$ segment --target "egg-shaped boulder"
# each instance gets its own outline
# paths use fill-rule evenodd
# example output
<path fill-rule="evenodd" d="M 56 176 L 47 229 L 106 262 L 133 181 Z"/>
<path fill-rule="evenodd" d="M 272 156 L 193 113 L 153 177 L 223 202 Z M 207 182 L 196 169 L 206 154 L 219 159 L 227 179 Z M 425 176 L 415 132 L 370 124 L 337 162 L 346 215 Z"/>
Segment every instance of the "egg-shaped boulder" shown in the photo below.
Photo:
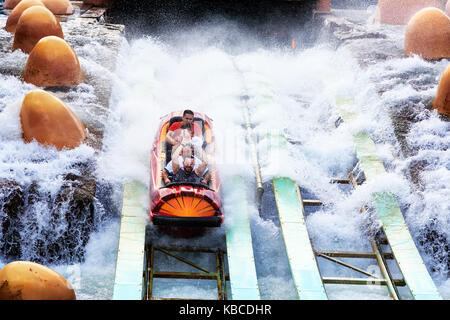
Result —
<path fill-rule="evenodd" d="M 31 83 L 37 86 L 43 87 L 56 86 L 65 86 L 76 85 L 82 82 L 84 78 L 77 55 L 71 46 L 62 38 L 55 36 L 47 36 L 38 41 L 29 55 L 25 68 L 23 77 L 25 82 Z"/>
<path fill-rule="evenodd" d="M 86 4 L 91 4 L 95 6 L 99 6 L 108 7 L 113 4 L 113 2 L 116 0 L 83 0 L 83 3 Z"/>
<path fill-rule="evenodd" d="M 34 262 L 22 261 L 16 261 L 7 264 L 0 271 L 0 300 L 76 300 L 76 295 L 74 290 L 69 282 L 57 272 L 47 267 Z"/>
<path fill-rule="evenodd" d="M 18 3 L 8 16 L 5 27 L 5 30 L 11 33 L 15 33 L 16 27 L 20 17 L 25 10 L 33 6 L 41 6 L 45 7 L 45 6 L 41 0 L 23 0 L 19 3 Z"/>
<path fill-rule="evenodd" d="M 86 130 L 84 125 L 74 112 L 61 100 L 49 93 L 43 90 L 38 89 L 30 92 L 24 98 L 20 112 L 20 117 L 23 133 L 23 138 L 25 142 L 30 142 L 34 140 L 44 145 L 54 146 L 59 150 L 64 148 L 71 149 L 78 147 L 86 138 Z"/>
<path fill-rule="evenodd" d="M 441 8 L 441 0 L 379 0 L 377 6 L 374 21 L 383 24 L 398 24 L 400 25 L 407 24 L 413 15 L 422 9 L 429 7 Z"/>
<path fill-rule="evenodd" d="M 437 109 L 438 113 L 450 116 L 450 64 L 444 71 L 439 82 L 439 83 L 435 100 L 434 99 L 433 109 Z"/>
<path fill-rule="evenodd" d="M 3 8 L 7 10 L 11 10 L 15 8 L 15 6 L 22 0 L 6 0 L 3 5 Z"/>
<path fill-rule="evenodd" d="M 46 7 L 40 6 L 32 6 L 23 12 L 17 24 L 16 31 L 14 35 L 13 50 L 20 49 L 26 53 L 30 53 L 39 40 L 47 36 L 56 36 L 62 38 L 64 38 L 62 29 L 60 23 L 53 13 L 49 11 Z"/>
<path fill-rule="evenodd" d="M 74 9 L 70 1 L 68 0 L 41 0 L 44 4 L 53 14 L 60 15 L 70 15 L 74 13 Z"/>
<path fill-rule="evenodd" d="M 320 12 L 330 12 L 331 10 L 331 0 L 318 0 L 316 3 L 316 10 Z"/>
<path fill-rule="evenodd" d="M 450 19 L 442 10 L 435 8 L 425 8 L 416 13 L 409 22 L 406 29 L 404 44 L 404 53 L 407 55 L 419 55 L 425 59 L 433 59 L 450 58 Z"/>

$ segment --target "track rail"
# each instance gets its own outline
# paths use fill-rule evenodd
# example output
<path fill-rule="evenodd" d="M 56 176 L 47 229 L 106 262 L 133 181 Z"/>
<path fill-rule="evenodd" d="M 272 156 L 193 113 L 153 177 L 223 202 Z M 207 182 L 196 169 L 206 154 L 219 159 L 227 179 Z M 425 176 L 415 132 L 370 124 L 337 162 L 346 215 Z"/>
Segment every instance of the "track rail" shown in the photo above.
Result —
<path fill-rule="evenodd" d="M 289 178 L 283 177 L 272 179 L 273 186 L 279 218 L 291 272 L 299 299 L 304 300 L 324 300 L 328 299 L 322 280 L 315 256 L 309 237 L 308 232 L 304 218 L 305 214 L 300 191 L 295 181 Z"/>
<path fill-rule="evenodd" d="M 413 299 L 430 299 L 437 300 L 442 299 L 433 282 L 421 258 L 407 227 L 395 197 L 387 192 L 376 193 L 372 195 L 374 199 L 378 216 L 383 225 L 382 230 L 375 237 L 368 235 L 373 252 L 332 252 L 316 251 L 310 241 L 304 218 L 305 214 L 304 206 L 322 206 L 321 200 L 311 199 L 303 200 L 299 188 L 294 181 L 287 177 L 275 177 L 272 181 L 281 228 L 292 277 L 296 288 L 299 299 L 328 299 L 324 284 L 385 285 L 392 299 L 397 300 L 402 298 L 397 287 L 407 286 Z M 382 162 L 377 156 L 374 143 L 366 132 L 354 134 L 354 141 L 358 163 L 357 167 L 350 173 L 348 178 L 329 179 L 331 183 L 347 183 L 355 187 L 366 180 L 370 180 L 377 176 L 386 172 Z M 364 275 L 364 278 L 323 277 L 317 263 L 317 258 L 326 259 Z M 376 260 L 381 276 L 375 275 L 338 259 L 339 257 L 348 258 L 366 258 Z M 357 114 L 357 108 L 350 97 L 339 97 L 336 102 L 344 122 L 351 122 Z M 282 132 L 278 134 L 270 134 L 265 138 L 270 139 L 272 158 L 278 157 L 286 152 L 285 148 L 287 141 Z M 276 103 L 269 84 L 260 79 L 258 84 L 251 84 L 260 88 L 258 100 L 264 103 L 269 102 L 273 107 Z M 395 260 L 402 275 L 402 279 L 394 279 L 389 268 L 388 260 Z M 366 208 L 361 208 L 362 214 Z"/>
<path fill-rule="evenodd" d="M 303 300 L 326 300 L 327 296 L 323 284 L 304 218 L 304 208 L 299 188 L 296 183 L 288 177 L 277 177 L 272 180 L 278 214 L 290 270 L 298 298 Z M 276 157 L 279 157 L 279 152 L 284 153 L 287 141 L 281 132 L 278 134 L 270 134 L 266 135 L 266 139 L 268 139 L 271 150 L 269 157 L 274 157 L 269 161 L 277 161 Z M 256 149 L 250 142 L 251 151 L 255 154 L 252 157 L 253 165 L 255 172 L 256 186 L 262 186 L 262 181 Z M 250 132 L 252 127 L 250 114 L 247 105 L 244 112 L 244 118 L 246 122 L 247 137 L 251 137 L 254 135 Z M 273 103 L 274 101 L 271 90 L 268 90 L 260 96 L 260 101 Z M 240 72 L 244 86 L 245 88 L 249 83 L 244 73 L 240 71 L 237 65 L 235 64 L 236 69 Z M 257 83 L 252 83 L 251 86 L 257 85 L 267 89 L 271 88 L 265 81 Z M 257 194 L 262 195 L 264 189 Z M 246 101 L 251 97 L 246 96 Z"/>
<path fill-rule="evenodd" d="M 246 188 L 243 177 L 233 176 L 230 180 L 224 187 L 225 192 L 234 192 L 233 196 L 234 202 L 233 207 L 236 211 L 227 213 L 228 218 L 225 222 L 226 232 L 227 253 L 230 279 L 230 287 L 232 299 L 239 300 L 259 300 L 260 296 L 254 259 L 247 199 L 246 192 Z"/>
<path fill-rule="evenodd" d="M 438 300 L 442 299 L 422 260 L 411 236 L 397 201 L 394 195 L 387 192 L 378 192 L 372 194 L 375 203 L 377 215 L 382 223 L 384 232 L 387 240 L 392 250 L 393 255 L 404 277 L 406 283 L 414 299 L 427 299 Z M 368 182 L 380 175 L 386 173 L 383 163 L 377 155 L 375 144 L 367 132 L 363 131 L 358 133 L 353 134 L 356 152 L 360 167 Z M 339 108 L 342 119 L 347 123 L 354 122 L 358 114 L 357 107 L 351 97 L 347 96 L 341 96 L 336 98 L 336 106 Z M 392 295 L 394 289 L 390 289 Z"/>
<path fill-rule="evenodd" d="M 148 202 L 148 188 L 139 182 L 135 181 L 124 185 L 122 209 L 118 251 L 116 265 L 113 295 L 113 300 L 140 300 L 143 296 L 143 285 L 144 253 L 146 226 L 148 220 L 146 206 Z"/>
<path fill-rule="evenodd" d="M 319 251 L 315 250 L 309 236 L 305 219 L 305 206 L 321 206 L 322 202 L 317 199 L 302 199 L 301 188 L 289 177 L 274 177 L 272 182 L 280 225 L 288 262 L 298 299 L 307 299 L 321 300 L 328 299 L 326 284 L 366 285 L 386 286 L 390 296 L 395 300 L 403 298 L 399 291 L 399 287 L 407 287 L 412 299 L 442 299 L 421 258 L 408 229 L 395 196 L 387 192 L 372 193 L 377 215 L 382 224 L 382 230 L 375 236 L 368 235 L 372 252 Z M 164 249 L 149 246 L 150 250 L 144 250 L 145 240 L 146 209 L 138 199 L 148 196 L 147 188 L 135 183 L 125 185 L 119 245 L 114 292 L 114 299 L 131 299 L 154 298 L 152 294 L 152 284 L 155 277 L 217 280 L 219 299 L 258 300 L 260 296 L 252 242 L 250 218 L 246 184 L 242 176 L 231 176 L 224 181 L 224 193 L 232 192 L 233 204 L 229 206 L 224 226 L 226 230 L 226 251 L 215 252 L 217 260 L 216 272 L 210 271 Z M 375 145 L 368 132 L 358 132 L 353 135 L 358 163 L 348 178 L 338 178 L 330 179 L 330 183 L 350 184 L 354 187 L 386 173 L 383 163 L 377 156 Z M 155 249 L 165 253 L 201 271 L 193 273 L 157 271 L 154 267 Z M 245 105 L 243 116 L 255 174 L 258 202 L 263 191 L 257 151 L 252 136 L 252 127 L 249 108 Z M 358 273 L 366 277 L 347 278 L 322 275 L 318 262 L 319 258 L 328 260 Z M 357 107 L 351 97 L 346 96 L 335 99 L 344 123 L 349 124 L 358 116 Z M 270 140 L 271 151 L 269 157 L 279 157 L 287 152 L 287 140 L 282 132 L 268 135 L 265 138 Z M 378 265 L 381 275 L 380 277 L 340 259 L 342 258 L 373 259 Z M 259 79 L 260 83 L 251 86 L 260 86 L 258 101 L 276 104 L 269 85 Z M 398 279 L 394 278 L 389 267 L 388 260 L 396 262 L 402 278 Z M 227 280 L 230 285 L 231 296 L 227 296 Z M 229 274 L 223 257 L 226 253 Z M 245 103 L 253 97 L 246 95 Z M 361 208 L 362 215 L 366 208 Z M 244 84 L 247 79 L 243 76 Z"/>

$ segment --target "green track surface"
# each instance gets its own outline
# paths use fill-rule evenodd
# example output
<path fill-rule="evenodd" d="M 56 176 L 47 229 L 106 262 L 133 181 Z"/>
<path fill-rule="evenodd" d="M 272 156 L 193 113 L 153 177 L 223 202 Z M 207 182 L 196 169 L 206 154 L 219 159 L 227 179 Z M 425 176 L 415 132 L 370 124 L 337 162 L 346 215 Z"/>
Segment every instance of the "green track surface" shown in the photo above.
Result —
<path fill-rule="evenodd" d="M 289 178 L 284 177 L 282 178 L 274 178 L 272 181 L 280 223 L 290 268 L 299 300 L 326 300 L 327 296 L 323 284 L 309 237 L 308 232 L 304 218 L 304 209 L 301 194 L 296 182 Z"/>
<path fill-rule="evenodd" d="M 252 243 L 248 205 L 246 197 L 246 188 L 243 177 L 233 176 L 230 180 L 224 187 L 225 192 L 229 193 L 233 191 L 233 207 L 238 211 L 225 213 L 226 240 L 227 246 L 227 255 L 230 279 L 231 295 L 233 300 L 260 300 L 260 294 L 257 279 Z"/>
<path fill-rule="evenodd" d="M 397 201 L 393 194 L 386 192 L 378 192 L 372 194 L 375 204 L 375 208 L 390 246 L 408 287 L 414 299 L 418 299 L 441 300 L 442 299 L 432 279 L 427 270 L 411 236 Z M 357 157 L 360 162 L 361 169 L 364 173 L 367 181 L 371 181 L 376 177 L 386 173 L 385 168 L 380 158 L 377 156 L 375 144 L 367 132 L 358 132 L 353 135 Z M 340 110 L 341 117 L 343 118 L 344 122 L 349 124 L 354 121 L 357 115 L 356 106 L 351 98 L 347 97 L 337 97 L 336 104 Z"/>
<path fill-rule="evenodd" d="M 143 279 L 144 261 L 145 239 L 145 229 L 147 221 L 147 212 L 145 204 L 148 203 L 148 188 L 142 184 L 137 182 L 132 182 L 124 185 L 123 199 L 118 252 L 116 266 L 113 296 L 113 300 L 141 300 L 143 297 Z"/>

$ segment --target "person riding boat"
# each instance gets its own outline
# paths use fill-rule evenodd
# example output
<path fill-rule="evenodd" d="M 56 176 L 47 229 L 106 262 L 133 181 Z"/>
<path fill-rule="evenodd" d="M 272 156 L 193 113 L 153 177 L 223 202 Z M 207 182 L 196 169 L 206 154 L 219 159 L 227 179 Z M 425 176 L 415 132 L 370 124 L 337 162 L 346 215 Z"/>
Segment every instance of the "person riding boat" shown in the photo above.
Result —
<path fill-rule="evenodd" d="M 185 128 L 189 128 L 191 138 L 195 136 L 202 136 L 202 130 L 198 123 L 194 123 L 194 112 L 188 109 L 183 111 L 182 122 L 174 122 L 169 128 L 166 136 L 165 141 L 173 146 L 174 146 L 178 143 L 180 143 L 183 137 L 181 136 L 180 132 L 182 129 L 181 127 Z"/>
<path fill-rule="evenodd" d="M 189 157 L 193 157 L 194 161 L 194 165 L 193 170 L 196 170 L 200 166 L 202 162 L 199 158 L 195 156 L 193 150 L 193 146 L 189 144 L 190 145 L 182 145 L 181 153 L 178 157 L 181 169 L 184 169 L 184 158 Z M 171 159 L 167 164 L 163 170 L 162 175 L 163 180 L 166 185 L 171 183 L 170 177 L 173 176 L 173 162 Z M 202 179 L 201 183 L 206 184 L 209 182 L 210 178 L 209 168 L 206 168 L 202 175 Z"/>
<path fill-rule="evenodd" d="M 180 161 L 179 156 L 182 149 L 182 145 L 179 145 L 174 152 L 174 159 L 172 163 L 173 175 L 172 182 L 177 183 L 197 183 L 199 184 L 207 182 L 202 177 L 207 167 L 206 155 L 202 152 L 201 164 L 196 168 L 194 170 L 195 160 L 194 156 L 190 155 L 182 156 L 182 162 Z"/>

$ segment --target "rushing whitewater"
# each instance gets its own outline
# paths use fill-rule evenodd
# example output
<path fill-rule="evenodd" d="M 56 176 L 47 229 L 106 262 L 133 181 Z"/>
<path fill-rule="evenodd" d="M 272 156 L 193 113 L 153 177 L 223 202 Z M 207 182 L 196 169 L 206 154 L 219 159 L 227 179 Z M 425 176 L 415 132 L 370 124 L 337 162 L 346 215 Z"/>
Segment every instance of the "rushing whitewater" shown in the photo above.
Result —
<path fill-rule="evenodd" d="M 436 252 L 429 249 L 439 243 L 436 239 L 425 242 L 427 221 L 434 216 L 441 224 L 437 231 L 445 231 L 448 221 L 447 192 L 445 182 L 448 177 L 448 124 L 423 105 L 417 115 L 424 120 L 414 123 L 407 137 L 411 147 L 426 151 L 432 142 L 434 155 L 438 161 L 422 173 L 424 186 L 420 191 L 404 170 L 413 159 L 408 155 L 402 155 L 391 116 L 393 112 L 390 108 L 399 99 L 412 100 L 417 95 L 425 96 L 433 94 L 437 85 L 429 78 L 424 91 L 414 91 L 406 84 L 390 87 L 380 96 L 378 88 L 381 84 L 376 78 L 381 67 L 386 82 L 389 73 L 392 79 L 403 72 L 419 73 L 425 64 L 437 76 L 446 63 L 429 63 L 417 58 L 401 58 L 362 69 L 349 51 L 344 49 L 335 51 L 323 46 L 297 51 L 290 50 L 289 46 L 274 48 L 249 48 L 247 43 L 257 44 L 256 40 L 241 34 L 229 24 L 222 30 L 216 26 L 209 33 L 191 31 L 177 34 L 174 41 L 165 43 L 150 37 L 134 40 L 122 53 L 122 63 L 119 68 L 120 90 L 115 90 L 115 120 L 112 125 L 109 147 L 102 160 L 106 176 L 138 179 L 147 184 L 148 170 L 148 155 L 160 117 L 172 110 L 191 109 L 205 113 L 213 119 L 219 153 L 217 159 L 221 177 L 225 181 L 232 175 L 238 173 L 246 178 L 249 190 L 254 188 L 254 178 L 249 158 L 241 148 L 244 141 L 242 96 L 249 96 L 247 101 L 258 142 L 259 156 L 264 182 L 276 176 L 289 176 L 295 179 L 304 191 L 324 202 L 325 207 L 309 214 L 307 220 L 314 247 L 323 250 L 370 250 L 367 233 L 378 229 L 380 225 L 370 210 L 365 214 L 360 213 L 361 206 L 371 203 L 371 192 L 390 191 L 398 197 L 412 234 L 442 295 L 448 294 L 445 252 Z M 252 216 L 252 224 L 258 277 L 263 299 L 290 299 L 296 296 L 290 279 L 277 222 L 271 218 L 276 208 L 267 189 L 260 216 L 255 205 Z M 353 191 L 328 183 L 330 177 L 346 177 L 356 163 L 351 132 L 366 130 L 371 133 L 388 170 L 388 174 L 369 184 L 364 184 Z M 334 105 L 335 96 L 342 90 L 350 92 L 362 108 L 358 127 L 335 126 L 339 116 Z M 384 287 L 347 287 L 343 291 L 329 284 L 327 288 L 330 298 L 382 299 L 390 297 Z M 264 136 L 282 131 L 289 142 L 287 154 L 273 160 L 270 156 L 271 149 Z M 227 220 L 239 213 L 232 203 L 232 193 L 225 191 L 224 197 Z M 340 276 L 353 276 L 351 271 L 341 271 L 329 262 L 320 262 L 323 274 L 338 272 Z M 220 32 L 228 33 L 237 46 L 227 47 L 228 37 L 217 43 L 212 39 Z M 214 229 L 206 236 L 216 240 L 212 245 L 221 247 L 222 232 Z M 153 241 L 166 244 L 172 241 L 154 231 Z M 361 262 L 360 266 L 367 270 L 376 270 L 374 262 Z M 180 297 L 180 292 L 167 287 L 166 296 Z M 192 297 L 191 286 L 185 286 L 185 297 Z M 439 200 L 431 202 L 423 203 L 424 197 Z M 268 95 L 272 98 L 270 105 L 265 99 Z M 412 157 L 424 157 L 420 152 Z"/>
<path fill-rule="evenodd" d="M 259 285 L 262 299 L 296 299 L 283 247 L 270 181 L 275 176 L 288 176 L 296 180 L 304 193 L 323 202 L 324 206 L 307 212 L 307 223 L 314 248 L 320 250 L 370 251 L 369 235 L 381 227 L 371 209 L 371 192 L 388 191 L 396 195 L 414 240 L 435 283 L 444 299 L 450 299 L 450 282 L 448 278 L 448 251 L 442 244 L 450 239 L 449 174 L 450 125 L 424 103 L 435 95 L 440 74 L 448 64 L 447 60 L 427 62 L 417 57 L 395 58 L 361 67 L 351 50 L 344 48 L 334 50 L 325 43 L 306 49 L 291 50 L 291 43 L 277 47 L 267 46 L 251 36 L 242 33 L 235 24 L 204 26 L 174 34 L 169 42 L 146 36 L 124 42 L 119 54 L 107 121 L 103 115 L 89 115 L 106 121 L 102 152 L 98 155 L 87 145 L 61 153 L 33 144 L 24 144 L 20 139 L 20 124 L 17 119 L 18 101 L 32 86 L 23 83 L 14 76 L 0 76 L 1 178 L 14 176 L 15 181 L 26 183 L 31 176 L 39 177 L 42 187 L 51 190 L 60 183 L 60 176 L 72 171 L 70 164 L 85 160 L 94 164 L 95 176 L 106 196 L 99 198 L 95 210 L 105 210 L 111 217 L 92 234 L 86 247 L 85 262 L 57 266 L 56 270 L 71 281 L 80 299 L 111 299 L 119 224 L 117 217 L 121 203 L 121 183 L 136 180 L 149 184 L 149 154 L 161 117 L 173 110 L 192 109 L 212 117 L 216 137 L 218 170 L 225 186 L 232 175 L 239 174 L 245 178 L 251 207 L 252 234 Z M 331 177 L 347 177 L 357 161 L 353 148 L 352 133 L 367 130 L 376 143 L 378 152 L 389 173 L 354 189 L 328 183 Z M 209 230 L 201 238 L 175 239 L 151 226 L 149 238 L 156 244 L 179 244 L 200 245 L 206 242 L 212 247 L 225 249 L 224 229 L 239 211 L 232 202 L 236 191 L 229 188 L 223 193 L 225 222 L 222 228 Z M 260 214 L 251 194 L 256 185 L 246 146 L 243 111 L 244 103 L 248 105 L 255 134 L 265 190 Z M 386 288 L 375 286 L 350 286 L 326 285 L 329 299 L 390 299 Z M 206 288 L 199 283 L 182 283 L 180 289 L 164 282 L 155 295 L 164 297 L 215 298 L 214 288 Z M 339 116 L 334 103 L 336 95 L 343 90 L 352 95 L 360 108 L 358 126 L 339 125 Z M 319 259 L 319 266 L 324 276 L 353 277 L 355 273 Z M 281 133 L 287 138 L 287 153 L 274 156 L 269 142 L 270 137 Z M 1 63 L 16 61 L 23 64 L 24 56 L 12 52 Z M 376 261 L 362 262 L 357 267 L 376 273 Z M 35 207 L 37 217 L 48 220 L 49 208 Z M 80 85 L 77 89 L 88 102 L 92 88 Z M 94 73 L 101 73 L 101 65 L 82 60 Z M 86 55 L 99 49 L 94 43 L 84 48 Z M 401 37 L 401 29 L 387 30 L 395 38 Z M 439 237 L 430 238 L 430 223 Z M 367 203 L 369 210 L 363 214 L 359 210 Z M 36 156 L 42 161 L 35 165 Z"/>

